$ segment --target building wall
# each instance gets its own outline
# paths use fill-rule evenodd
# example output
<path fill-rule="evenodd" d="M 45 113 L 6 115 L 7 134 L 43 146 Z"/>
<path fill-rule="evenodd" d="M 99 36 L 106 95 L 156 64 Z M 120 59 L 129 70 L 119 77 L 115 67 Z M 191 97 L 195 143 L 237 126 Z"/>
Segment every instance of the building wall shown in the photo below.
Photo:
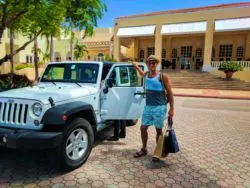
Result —
<path fill-rule="evenodd" d="M 116 47 L 122 43 L 123 38 L 116 36 L 116 34 L 119 28 L 128 27 L 140 26 L 147 25 L 156 25 L 155 37 L 155 44 L 161 44 L 161 40 L 163 37 L 162 46 L 156 45 L 155 48 L 155 54 L 157 58 L 161 59 L 161 47 L 164 47 L 165 43 L 164 38 L 171 37 L 170 35 L 166 37 L 161 35 L 159 31 L 162 25 L 166 24 L 177 23 L 195 22 L 202 21 L 207 21 L 207 30 L 199 40 L 193 39 L 196 36 L 194 35 L 184 39 L 188 39 L 190 43 L 194 41 L 194 49 L 195 47 L 203 44 L 203 50 L 204 54 L 203 58 L 204 64 L 206 64 L 208 67 L 211 61 L 211 55 L 214 39 L 216 45 L 225 42 L 226 38 L 234 37 L 236 35 L 233 31 L 232 34 L 227 34 L 227 36 L 218 36 L 224 33 L 215 33 L 214 31 L 215 19 L 226 19 L 246 17 L 250 17 L 250 6 L 245 7 L 229 8 L 220 8 L 200 11 L 181 13 L 163 14 L 155 15 L 135 16 L 124 18 L 119 18 L 115 20 L 114 37 L 114 54 L 115 58 L 119 59 L 120 55 L 120 51 L 117 50 L 121 48 Z M 240 43 L 245 44 L 245 58 L 250 58 L 250 35 L 249 31 L 245 31 L 241 35 L 231 39 L 234 45 L 238 45 Z M 180 39 L 175 39 L 181 37 L 187 37 L 185 36 L 175 35 L 173 40 L 171 43 L 175 46 L 180 46 L 176 40 L 182 40 Z M 182 43 L 188 43 L 188 41 L 183 40 Z M 136 38 L 136 36 L 133 37 Z"/>
<path fill-rule="evenodd" d="M 95 60 L 96 56 L 100 53 L 103 53 L 105 55 L 109 55 L 109 49 L 108 47 L 106 48 L 102 48 L 88 49 L 88 54 L 87 52 L 84 56 L 84 60 Z"/>

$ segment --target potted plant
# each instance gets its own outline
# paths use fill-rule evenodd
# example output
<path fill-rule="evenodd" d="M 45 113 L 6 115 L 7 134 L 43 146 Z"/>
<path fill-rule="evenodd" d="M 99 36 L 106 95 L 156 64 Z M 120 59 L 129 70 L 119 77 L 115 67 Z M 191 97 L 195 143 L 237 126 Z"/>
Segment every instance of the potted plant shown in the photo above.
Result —
<path fill-rule="evenodd" d="M 219 71 L 223 71 L 226 75 L 227 80 L 228 79 L 232 79 L 232 77 L 233 73 L 239 71 L 243 71 L 243 66 L 241 65 L 237 62 L 230 61 L 226 61 L 224 62 L 220 65 L 218 69 Z"/>

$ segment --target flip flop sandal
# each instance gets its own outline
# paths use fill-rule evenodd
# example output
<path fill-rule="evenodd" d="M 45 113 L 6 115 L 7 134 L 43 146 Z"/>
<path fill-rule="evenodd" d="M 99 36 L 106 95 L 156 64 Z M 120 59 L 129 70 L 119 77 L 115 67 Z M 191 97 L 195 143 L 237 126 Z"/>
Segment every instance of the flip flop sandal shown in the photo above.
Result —
<path fill-rule="evenodd" d="M 134 158 L 137 158 L 147 155 L 147 150 L 143 149 L 139 150 L 141 151 L 137 151 L 134 155 Z"/>

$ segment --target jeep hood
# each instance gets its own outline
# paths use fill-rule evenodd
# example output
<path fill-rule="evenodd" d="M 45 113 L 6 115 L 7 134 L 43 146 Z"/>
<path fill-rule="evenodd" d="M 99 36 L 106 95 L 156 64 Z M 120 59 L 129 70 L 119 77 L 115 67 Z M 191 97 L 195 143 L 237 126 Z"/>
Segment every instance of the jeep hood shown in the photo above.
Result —
<path fill-rule="evenodd" d="M 47 85 L 45 86 L 40 86 L 28 87 L 16 89 L 8 90 L 9 91 L 0 92 L 0 98 L 3 97 L 14 98 L 25 99 L 36 100 L 40 101 L 45 104 L 49 104 L 48 98 L 51 96 L 55 103 L 66 100 L 75 99 L 93 94 L 97 92 L 96 88 L 92 86 L 88 86 L 82 85 L 82 87 L 69 85 L 58 85 L 56 86 L 52 85 Z"/>

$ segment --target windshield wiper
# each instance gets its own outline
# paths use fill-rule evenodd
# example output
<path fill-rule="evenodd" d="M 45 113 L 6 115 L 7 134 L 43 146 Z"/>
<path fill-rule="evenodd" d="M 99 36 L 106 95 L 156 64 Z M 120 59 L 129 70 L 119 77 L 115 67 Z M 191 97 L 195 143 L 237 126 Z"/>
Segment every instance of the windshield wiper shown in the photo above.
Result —
<path fill-rule="evenodd" d="M 80 87 L 83 87 L 76 81 L 72 81 Z"/>
<path fill-rule="evenodd" d="M 52 83 L 56 86 L 58 85 L 53 81 L 49 81 Z"/>

